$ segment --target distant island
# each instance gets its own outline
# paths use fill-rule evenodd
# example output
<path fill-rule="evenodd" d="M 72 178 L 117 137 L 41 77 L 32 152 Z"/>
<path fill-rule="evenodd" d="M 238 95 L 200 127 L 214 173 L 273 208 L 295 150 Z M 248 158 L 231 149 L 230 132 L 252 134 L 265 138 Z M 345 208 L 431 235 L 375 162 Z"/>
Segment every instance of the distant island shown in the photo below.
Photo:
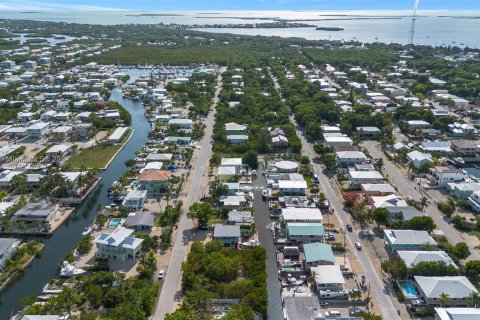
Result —
<path fill-rule="evenodd" d="M 189 29 L 194 28 L 242 28 L 246 29 L 263 28 L 297 28 L 316 27 L 316 25 L 307 24 L 303 23 L 297 23 L 276 22 L 268 23 L 246 24 L 216 24 L 194 25 L 186 25 L 182 27 Z"/>
<path fill-rule="evenodd" d="M 199 19 L 230 19 L 249 20 L 267 20 L 280 21 L 282 20 L 278 17 L 249 17 L 231 16 L 197 16 L 194 18 Z"/>
<path fill-rule="evenodd" d="M 127 15 L 125 16 L 138 17 L 143 17 L 141 16 L 150 17 L 160 17 L 177 16 L 185 16 L 181 14 L 165 14 L 159 13 L 161 14 L 148 13 L 144 13 L 146 14 Z"/>
<path fill-rule="evenodd" d="M 343 31 L 344 29 L 345 28 L 333 27 L 317 27 L 316 30 L 329 31 Z"/>

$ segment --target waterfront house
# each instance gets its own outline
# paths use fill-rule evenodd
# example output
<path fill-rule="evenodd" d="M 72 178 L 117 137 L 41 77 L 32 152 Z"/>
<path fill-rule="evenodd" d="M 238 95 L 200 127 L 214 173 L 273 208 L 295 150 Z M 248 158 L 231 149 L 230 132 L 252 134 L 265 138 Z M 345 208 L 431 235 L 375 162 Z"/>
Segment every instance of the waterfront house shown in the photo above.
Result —
<path fill-rule="evenodd" d="M 323 243 L 316 242 L 314 243 L 303 244 L 304 254 L 305 259 L 304 262 L 304 266 L 307 271 L 310 268 L 319 266 L 320 265 L 335 265 L 335 257 L 332 250 L 331 246 Z"/>
<path fill-rule="evenodd" d="M 227 247 L 232 247 L 237 245 L 240 241 L 240 226 L 238 225 L 229 225 L 215 224 L 214 227 L 214 231 L 213 238 L 221 242 Z"/>
<path fill-rule="evenodd" d="M 248 135 L 227 135 L 227 143 L 232 144 L 238 144 L 243 143 L 248 141 Z"/>
<path fill-rule="evenodd" d="M 305 195 L 308 188 L 307 182 L 304 180 L 279 180 L 278 183 L 278 190 L 283 193 L 283 195 L 287 196 L 304 195 Z"/>
<path fill-rule="evenodd" d="M 120 143 L 126 135 L 129 129 L 128 127 L 119 127 L 114 130 L 114 131 L 107 139 L 108 142 L 114 144 Z"/>
<path fill-rule="evenodd" d="M 186 145 L 190 144 L 191 140 L 191 137 L 170 136 L 169 136 L 164 139 L 164 143 L 167 144 L 171 144 Z"/>
<path fill-rule="evenodd" d="M 171 161 L 173 158 L 173 154 L 171 153 L 149 153 L 146 158 L 146 162 L 167 161 Z"/>
<path fill-rule="evenodd" d="M 168 121 L 168 125 L 171 126 L 177 126 L 181 128 L 187 129 L 192 128 L 193 125 L 193 121 L 190 119 L 172 119 Z"/>
<path fill-rule="evenodd" d="M 465 276 L 452 276 L 436 277 L 414 276 L 415 283 L 420 295 L 424 300 L 427 305 L 436 306 L 440 306 L 442 302 L 441 298 L 442 294 L 448 294 L 450 305 L 457 306 L 468 306 L 468 297 L 473 293 L 478 293 L 478 291 Z"/>
<path fill-rule="evenodd" d="M 112 232 L 104 232 L 94 240 L 97 250 L 96 256 L 102 258 L 112 259 L 120 262 L 124 262 L 128 259 L 134 259 L 138 257 L 141 252 L 143 239 L 140 239 L 132 237 L 134 230 L 125 228 L 120 226 Z"/>
<path fill-rule="evenodd" d="M 147 190 L 133 190 L 129 192 L 128 192 L 123 201 L 122 204 L 124 207 L 135 210 L 140 210 L 144 205 L 145 201 L 147 197 Z"/>
<path fill-rule="evenodd" d="M 362 184 L 376 184 L 383 183 L 384 178 L 380 172 L 376 171 L 349 171 L 348 174 L 349 184 L 350 182 L 350 188 L 354 189 L 359 188 L 360 188 Z"/>
<path fill-rule="evenodd" d="M 45 152 L 45 156 L 52 160 L 53 161 L 60 161 L 70 154 L 71 150 L 71 146 L 70 145 L 58 144 L 60 145 L 55 145 L 51 147 Z"/>
<path fill-rule="evenodd" d="M 480 191 L 474 191 L 468 199 L 469 203 L 471 206 L 473 211 L 480 213 Z"/>
<path fill-rule="evenodd" d="M 336 265 L 320 265 L 315 267 L 311 267 L 311 271 L 315 276 L 315 284 L 318 291 L 325 291 L 329 290 L 335 292 L 342 291 L 344 287 L 345 282 L 340 266 Z"/>
<path fill-rule="evenodd" d="M 76 140 L 83 140 L 88 139 L 92 136 L 93 132 L 93 125 L 89 123 L 79 123 L 81 124 L 76 124 L 73 128 L 73 134 Z"/>
<path fill-rule="evenodd" d="M 461 199 L 467 199 L 476 191 L 480 191 L 480 183 L 474 182 L 458 182 L 456 183 L 447 183 L 447 188 L 451 195 L 456 198 Z"/>
<path fill-rule="evenodd" d="M 425 153 L 416 150 L 407 154 L 407 160 L 411 162 L 417 169 L 420 169 L 429 164 L 433 162 L 431 154 Z"/>
<path fill-rule="evenodd" d="M 324 237 L 325 232 L 324 227 L 322 223 L 305 223 L 291 222 L 287 224 L 288 240 L 292 243 L 302 244 L 303 243 L 322 242 Z"/>
<path fill-rule="evenodd" d="M 227 181 L 231 178 L 237 175 L 237 171 L 235 166 L 220 166 L 218 167 L 218 171 L 217 173 L 220 181 Z"/>
<path fill-rule="evenodd" d="M 11 144 L 13 145 L 6 145 L 2 147 L 0 147 L 0 163 L 5 162 L 9 162 L 13 160 L 11 157 L 12 153 L 13 153 L 19 149 L 21 148 L 21 146 L 16 144 Z"/>
<path fill-rule="evenodd" d="M 462 139 L 458 139 L 460 140 L 451 140 L 450 145 L 451 143 L 451 148 L 456 152 L 457 152 L 462 156 L 465 161 L 478 161 L 478 156 L 480 153 L 480 149 L 477 145 L 472 142 Z"/>
<path fill-rule="evenodd" d="M 337 151 L 336 153 L 337 163 L 341 166 L 347 167 L 356 164 L 360 164 L 364 163 L 367 159 L 367 157 L 363 152 L 359 151 Z"/>
<path fill-rule="evenodd" d="M 447 188 L 448 183 L 460 182 L 465 180 L 467 176 L 463 170 L 455 168 L 445 167 L 435 167 L 430 169 L 431 176 L 429 177 L 429 181 L 432 186 L 440 188 Z"/>
<path fill-rule="evenodd" d="M 41 139 L 49 130 L 49 123 L 41 122 L 37 122 L 27 127 L 27 128 L 26 132 L 29 138 L 34 139 Z"/>
<path fill-rule="evenodd" d="M 56 219 L 58 212 L 58 205 L 50 203 L 44 202 L 39 202 L 37 203 L 27 203 L 21 208 L 13 215 L 12 222 L 18 223 L 16 222 L 22 221 L 26 223 L 26 225 L 32 227 L 38 224 L 45 226 L 48 230 L 53 221 Z"/>
<path fill-rule="evenodd" d="M 242 158 L 221 158 L 221 162 L 220 165 L 223 166 L 231 167 L 235 167 L 237 173 L 240 173 L 242 169 Z"/>
<path fill-rule="evenodd" d="M 391 251 L 408 250 L 421 250 L 423 246 L 428 246 L 434 249 L 437 248 L 437 242 L 431 237 L 427 231 L 407 230 L 400 230 L 384 229 L 384 236 L 385 244 Z"/>
<path fill-rule="evenodd" d="M 139 211 L 135 212 L 130 212 L 125 222 L 125 226 L 134 229 L 138 231 L 146 230 L 150 230 L 155 226 L 155 222 L 156 216 L 154 212 L 148 211 Z"/>
<path fill-rule="evenodd" d="M 323 217 L 321 211 L 317 208 L 301 208 L 292 207 L 288 208 L 282 208 L 282 219 L 285 223 L 296 222 L 308 222 L 323 223 Z"/>
<path fill-rule="evenodd" d="M 137 179 L 140 183 L 142 190 L 146 190 L 149 197 L 155 197 L 162 194 L 166 193 L 170 188 L 170 184 L 169 180 L 172 176 L 171 172 L 167 170 L 145 170 L 140 173 Z"/>
<path fill-rule="evenodd" d="M 233 210 L 228 213 L 228 217 L 227 224 L 232 225 L 252 225 L 254 222 L 253 216 L 251 211 L 241 211 Z"/>
<path fill-rule="evenodd" d="M 423 151 L 430 152 L 437 152 L 443 154 L 449 154 L 453 151 L 452 150 L 448 141 L 425 141 L 421 143 L 420 147 Z"/>
<path fill-rule="evenodd" d="M 15 252 L 18 248 L 21 242 L 20 240 L 13 238 L 0 238 L 0 272 L 2 271 L 4 267 L 6 262 Z"/>
<path fill-rule="evenodd" d="M 453 261 L 445 251 L 410 251 L 404 250 L 406 251 L 398 251 L 397 253 L 399 257 L 405 264 L 408 269 L 412 268 L 419 263 L 424 262 L 442 262 L 446 265 L 451 265 L 455 268 L 458 269 L 457 265 Z"/>

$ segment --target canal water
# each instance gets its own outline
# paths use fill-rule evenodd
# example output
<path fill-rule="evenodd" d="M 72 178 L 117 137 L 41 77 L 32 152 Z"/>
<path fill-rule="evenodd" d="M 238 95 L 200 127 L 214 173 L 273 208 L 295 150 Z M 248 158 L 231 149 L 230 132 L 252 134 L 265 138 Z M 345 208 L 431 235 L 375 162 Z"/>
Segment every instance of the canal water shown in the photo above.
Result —
<path fill-rule="evenodd" d="M 83 229 L 91 224 L 96 214 L 96 208 L 98 204 L 107 205 L 111 203 L 107 195 L 107 188 L 126 171 L 125 161 L 135 157 L 135 152 L 143 147 L 151 128 L 149 123 L 144 114 L 144 109 L 141 103 L 128 100 L 122 98 L 120 89 L 114 89 L 109 100 L 120 102 L 130 113 L 132 117 L 131 127 L 134 131 L 132 137 L 106 170 L 99 174 L 102 179 L 98 197 L 95 205 L 91 206 L 92 210 L 85 210 L 88 200 L 83 203 L 51 237 L 39 239 L 45 244 L 40 257 L 35 259 L 28 269 L 7 288 L 0 293 L 0 319 L 8 319 L 19 310 L 19 302 L 23 297 L 33 295 L 40 295 L 43 287 L 50 279 L 58 277 L 58 267 L 65 257 L 74 247 L 81 238 Z M 146 71 L 129 70 L 131 81 Z"/>
<path fill-rule="evenodd" d="M 276 256 L 276 250 L 273 241 L 271 226 L 272 222 L 269 216 L 269 211 L 268 202 L 262 200 L 262 189 L 266 187 L 266 178 L 262 175 L 263 169 L 261 166 L 259 172 L 257 179 L 253 182 L 254 192 L 254 202 L 253 206 L 254 210 L 255 225 L 259 235 L 259 239 L 261 246 L 265 248 L 267 253 L 266 267 L 267 275 L 268 305 L 268 319 L 271 320 L 283 319 L 283 314 L 280 294 L 281 286 L 278 278 Z"/>

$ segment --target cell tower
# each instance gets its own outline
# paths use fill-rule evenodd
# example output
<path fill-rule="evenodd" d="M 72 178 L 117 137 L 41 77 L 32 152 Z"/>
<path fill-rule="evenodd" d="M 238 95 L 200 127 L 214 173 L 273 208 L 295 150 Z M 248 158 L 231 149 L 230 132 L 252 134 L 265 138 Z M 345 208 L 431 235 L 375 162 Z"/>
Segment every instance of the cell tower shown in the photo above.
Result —
<path fill-rule="evenodd" d="M 417 10 L 419 3 L 420 0 L 415 0 L 413 11 L 412 19 L 409 34 L 409 44 L 413 45 L 415 31 L 416 17 Z"/>

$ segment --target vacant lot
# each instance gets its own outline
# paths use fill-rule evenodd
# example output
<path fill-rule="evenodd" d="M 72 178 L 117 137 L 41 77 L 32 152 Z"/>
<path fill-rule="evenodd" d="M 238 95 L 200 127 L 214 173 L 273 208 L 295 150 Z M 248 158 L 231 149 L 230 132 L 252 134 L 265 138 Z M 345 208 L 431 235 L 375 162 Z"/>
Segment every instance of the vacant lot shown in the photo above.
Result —
<path fill-rule="evenodd" d="M 122 144 L 118 144 L 116 145 L 97 145 L 86 149 L 82 149 L 76 154 L 71 157 L 67 162 L 67 164 L 72 166 L 72 168 L 80 168 L 83 166 L 87 168 L 99 169 L 103 169 L 107 164 L 110 160 L 122 146 Z"/>

